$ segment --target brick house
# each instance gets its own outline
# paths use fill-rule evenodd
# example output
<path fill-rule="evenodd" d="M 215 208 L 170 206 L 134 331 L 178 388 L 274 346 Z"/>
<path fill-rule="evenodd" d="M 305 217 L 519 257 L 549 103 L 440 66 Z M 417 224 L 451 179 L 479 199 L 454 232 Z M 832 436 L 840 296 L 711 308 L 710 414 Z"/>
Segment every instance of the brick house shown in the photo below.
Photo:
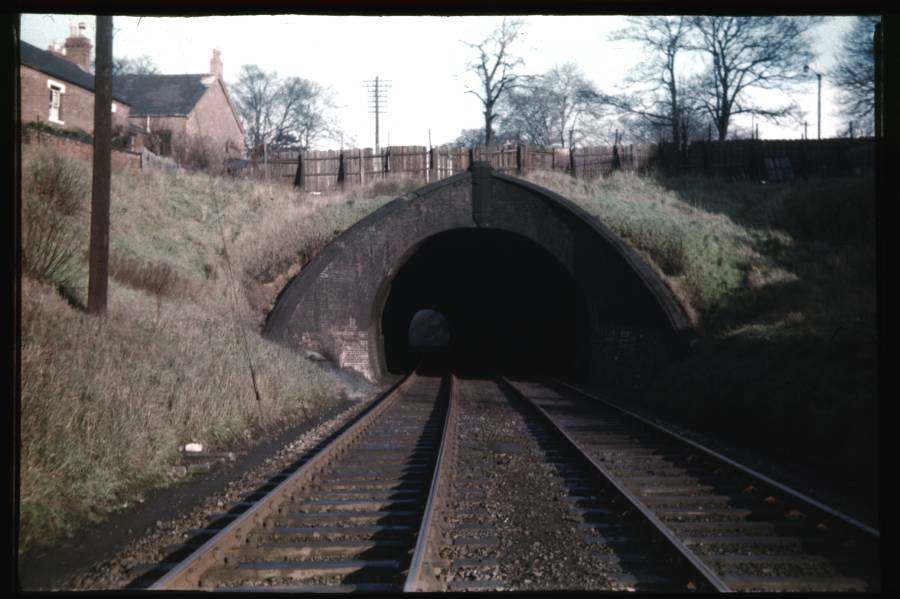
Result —
<path fill-rule="evenodd" d="M 115 86 L 131 103 L 129 119 L 132 128 L 139 127 L 156 146 L 155 151 L 164 155 L 172 155 L 176 144 L 188 140 L 202 140 L 211 150 L 226 157 L 237 157 L 243 155 L 244 141 L 244 129 L 222 79 L 222 63 L 218 49 L 213 51 L 213 56 L 210 62 L 210 73 L 170 75 L 124 75 L 116 77 Z"/>
<path fill-rule="evenodd" d="M 83 30 L 73 29 L 63 48 L 45 51 L 25 42 L 20 42 L 20 103 L 22 123 L 39 122 L 63 129 L 79 129 L 92 134 L 94 114 L 94 77 L 90 70 L 90 40 L 83 35 Z M 130 104 L 125 95 L 114 87 L 112 97 L 113 126 L 127 129 L 129 124 Z"/>

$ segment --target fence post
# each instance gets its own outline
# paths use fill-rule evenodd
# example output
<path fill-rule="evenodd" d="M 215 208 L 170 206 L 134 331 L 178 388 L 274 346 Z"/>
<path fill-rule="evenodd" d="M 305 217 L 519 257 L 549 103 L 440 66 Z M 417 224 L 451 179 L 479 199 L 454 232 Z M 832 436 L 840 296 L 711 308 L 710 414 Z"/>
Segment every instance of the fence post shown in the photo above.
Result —
<path fill-rule="evenodd" d="M 523 174 L 523 148 L 521 144 L 517 144 L 516 149 L 516 172 L 519 177 Z"/>
<path fill-rule="evenodd" d="M 470 147 L 468 151 L 468 159 L 469 161 L 468 168 L 471 168 L 475 161 L 474 147 Z"/>
<path fill-rule="evenodd" d="M 344 152 L 340 151 L 338 159 L 338 166 L 337 183 L 340 188 L 343 189 L 345 174 L 344 156 Z"/>
<path fill-rule="evenodd" d="M 435 149 L 432 145 L 428 151 L 428 160 L 426 176 L 426 182 L 433 182 L 437 180 L 436 177 L 435 152 Z"/>
<path fill-rule="evenodd" d="M 384 150 L 383 157 L 383 166 L 382 171 L 383 179 L 386 178 L 390 175 L 392 166 L 391 163 L 391 157 L 390 146 Z"/>
<path fill-rule="evenodd" d="M 303 162 L 303 151 L 298 152 L 298 162 L 296 172 L 295 171 L 294 187 L 299 187 L 300 189 L 305 191 L 305 176 Z"/>

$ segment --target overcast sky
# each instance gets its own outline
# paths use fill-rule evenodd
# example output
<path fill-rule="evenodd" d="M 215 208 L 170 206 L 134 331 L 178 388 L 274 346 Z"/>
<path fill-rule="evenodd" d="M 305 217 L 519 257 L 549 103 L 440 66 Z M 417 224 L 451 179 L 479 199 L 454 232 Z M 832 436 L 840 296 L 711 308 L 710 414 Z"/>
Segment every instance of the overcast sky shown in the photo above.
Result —
<path fill-rule="evenodd" d="M 479 81 L 464 68 L 475 55 L 463 42 L 481 42 L 502 20 L 494 16 L 462 17 L 389 16 L 381 17 L 277 15 L 253 16 L 183 17 L 114 17 L 114 56 L 134 58 L 148 54 L 162 74 L 207 73 L 213 48 L 220 49 L 226 83 L 235 82 L 242 64 L 253 64 L 282 76 L 301 76 L 332 88 L 339 106 L 340 125 L 347 133 L 344 146 L 374 147 L 374 116 L 368 113 L 368 92 L 363 82 L 377 77 L 392 81 L 387 97 L 387 113 L 381 117 L 381 145 L 428 145 L 429 128 L 434 146 L 454 140 L 462 129 L 482 127 L 482 106 L 475 96 L 465 93 L 466 85 L 475 87 Z M 623 16 L 526 16 L 522 37 L 514 49 L 525 61 L 520 73 L 539 73 L 565 61 L 575 62 L 603 92 L 613 93 L 630 67 L 642 59 L 640 45 L 608 39 L 608 34 L 626 24 Z M 85 22 L 88 36 L 94 39 L 95 21 L 92 15 L 21 15 L 21 39 L 45 50 L 52 41 L 67 38 L 70 23 Z M 843 35 L 851 25 L 852 17 L 831 17 L 814 30 L 811 40 L 818 58 L 811 67 L 823 73 L 832 65 Z M 829 138 L 847 125 L 835 112 L 832 89 L 826 75 L 822 88 L 822 135 Z M 814 76 L 792 96 L 806 112 L 811 139 L 816 135 L 816 80 Z M 761 138 L 799 138 L 803 126 L 780 127 L 761 121 L 759 127 Z M 734 121 L 739 126 L 750 127 L 749 117 Z M 773 103 L 780 103 L 786 98 L 772 98 Z M 326 142 L 320 148 L 337 147 Z"/>

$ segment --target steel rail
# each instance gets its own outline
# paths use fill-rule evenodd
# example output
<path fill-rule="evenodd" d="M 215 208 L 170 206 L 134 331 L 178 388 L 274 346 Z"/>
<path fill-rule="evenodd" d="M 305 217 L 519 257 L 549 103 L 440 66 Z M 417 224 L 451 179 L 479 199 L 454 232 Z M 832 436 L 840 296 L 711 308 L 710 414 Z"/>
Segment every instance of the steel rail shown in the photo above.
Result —
<path fill-rule="evenodd" d="M 659 431 L 679 441 L 687 444 L 715 459 L 725 463 L 795 498 L 876 538 L 880 538 L 880 531 L 857 520 L 757 471 L 735 461 L 719 453 L 664 427 L 640 415 L 621 407 L 572 385 L 561 381 L 554 381 L 555 383 L 592 400 L 600 402 L 609 407 Z"/>
<path fill-rule="evenodd" d="M 443 432 L 428 498 L 406 580 L 403 588 L 403 592 L 434 591 L 436 584 L 434 577 L 433 562 L 437 556 L 438 548 L 435 544 L 440 533 L 440 526 L 436 519 L 441 517 L 449 488 L 448 464 L 452 465 L 455 455 L 457 433 L 458 411 L 457 403 L 454 399 L 456 383 L 455 376 L 451 374 Z"/>
<path fill-rule="evenodd" d="M 148 590 L 198 589 L 201 574 L 224 559 L 226 551 L 242 543 L 251 529 L 261 526 L 268 515 L 275 513 L 283 502 L 291 499 L 290 490 L 314 479 L 326 465 L 344 453 L 356 439 L 376 422 L 381 414 L 396 402 L 400 392 L 416 375 L 412 373 L 403 378 L 382 394 L 364 411 L 348 429 L 331 441 L 292 474 L 271 490 L 237 518 L 196 549 L 188 556 L 151 585 Z"/>
<path fill-rule="evenodd" d="M 623 484 L 603 465 L 597 460 L 585 446 L 570 434 L 541 406 L 521 392 L 504 377 L 498 377 L 500 381 L 533 408 L 572 446 L 593 466 L 596 471 L 638 510 L 671 545 L 693 568 L 703 579 L 718 592 L 732 592 L 731 588 L 672 532 L 654 513 L 641 502 L 639 498 Z"/>

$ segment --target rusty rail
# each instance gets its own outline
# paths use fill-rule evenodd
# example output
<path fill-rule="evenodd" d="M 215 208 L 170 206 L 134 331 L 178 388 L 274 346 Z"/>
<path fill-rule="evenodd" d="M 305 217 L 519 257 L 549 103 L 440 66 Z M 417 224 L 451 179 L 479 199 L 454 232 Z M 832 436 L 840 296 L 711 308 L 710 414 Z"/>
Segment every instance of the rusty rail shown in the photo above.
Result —
<path fill-rule="evenodd" d="M 381 414 L 396 402 L 401 389 L 409 385 L 416 375 L 410 374 L 387 391 L 341 435 L 333 440 L 289 477 L 284 480 L 246 511 L 194 551 L 186 558 L 149 587 L 150 590 L 173 590 L 198 589 L 201 575 L 210 568 L 223 563 L 226 551 L 244 543 L 250 530 L 262 526 L 266 517 L 276 513 L 284 502 L 293 500 L 295 492 L 316 479 L 323 469 L 346 452 L 362 434 L 376 422 Z"/>
<path fill-rule="evenodd" d="M 633 412 L 609 402 L 567 383 L 558 382 L 558 384 L 585 397 L 598 402 L 664 434 L 682 443 L 689 445 L 711 457 L 745 473 L 784 493 L 792 496 L 798 500 L 810 505 L 823 512 L 875 538 L 880 538 L 880 531 L 853 518 L 757 471 L 735 461 L 717 452 L 663 427 Z"/>
<path fill-rule="evenodd" d="M 658 533 L 668 541 L 672 547 L 681 555 L 700 578 L 704 582 L 717 592 L 729 592 L 730 590 L 717 574 L 704 563 L 688 548 L 624 485 L 588 451 L 586 447 L 576 439 L 562 426 L 542 407 L 520 391 L 505 378 L 498 378 L 501 384 L 512 390 L 523 400 L 541 415 L 547 424 L 567 441 L 569 445 L 580 453 L 607 482 L 651 523 Z"/>
<path fill-rule="evenodd" d="M 591 420 L 578 419 L 577 405 L 564 395 L 557 397 L 530 397 L 528 386 L 503 380 L 585 455 L 599 473 L 618 489 L 717 590 L 871 591 L 879 588 L 878 531 L 776 481 L 627 410 L 564 383 L 557 383 L 558 387 L 611 411 L 607 414 L 585 409 Z M 808 576 L 784 573 L 813 562 L 825 569 Z M 551 413 L 558 404 L 574 421 L 567 423 Z M 778 564 L 763 575 L 754 574 L 766 564 Z M 777 548 L 795 546 L 798 550 L 785 552 Z M 692 520 L 688 514 L 703 515 L 700 520 Z M 771 552 L 748 547 L 771 547 Z M 698 554 L 695 547 L 709 547 Z M 675 485 L 671 477 L 681 477 Z M 754 573 L 747 575 L 748 566 Z"/>
<path fill-rule="evenodd" d="M 416 545 L 404 587 L 404 592 L 427 591 L 437 591 L 440 587 L 434 577 L 434 563 L 439 560 L 440 539 L 442 531 L 442 521 L 450 485 L 450 467 L 455 461 L 457 442 L 458 405 L 454 399 L 456 383 L 455 376 L 451 375 L 447 411 L 445 417 L 444 428 L 431 486 Z"/>

